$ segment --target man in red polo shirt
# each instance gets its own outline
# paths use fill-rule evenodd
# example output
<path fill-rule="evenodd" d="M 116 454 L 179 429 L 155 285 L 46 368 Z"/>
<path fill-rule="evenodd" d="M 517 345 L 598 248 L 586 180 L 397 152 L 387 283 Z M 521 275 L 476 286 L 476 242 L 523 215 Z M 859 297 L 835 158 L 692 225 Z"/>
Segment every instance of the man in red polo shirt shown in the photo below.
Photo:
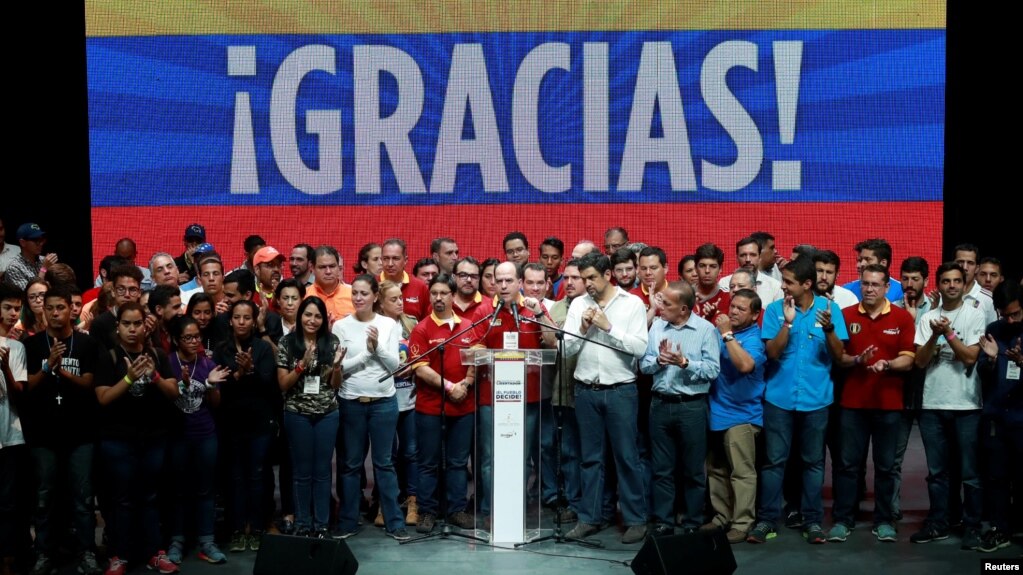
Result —
<path fill-rule="evenodd" d="M 473 320 L 481 307 L 487 307 L 483 305 L 484 299 L 478 290 L 480 278 L 480 267 L 478 261 L 469 255 L 454 263 L 454 274 L 457 284 L 457 290 L 455 294 L 453 303 L 455 313 L 464 318 Z"/>
<path fill-rule="evenodd" d="M 397 238 L 390 238 L 383 243 L 381 253 L 381 260 L 383 265 L 380 280 L 389 280 L 401 285 L 404 305 L 404 313 L 422 320 L 430 314 L 430 296 L 427 284 L 415 277 L 408 274 L 405 270 L 407 259 L 406 243 L 402 240 Z"/>
<path fill-rule="evenodd" d="M 476 328 L 480 346 L 489 349 L 500 349 L 504 347 L 504 333 L 518 332 L 518 349 L 541 349 L 542 328 L 536 324 L 522 319 L 517 327 L 511 308 L 515 304 L 521 317 L 536 319 L 544 309 L 536 298 L 525 298 L 521 293 L 523 267 L 509 261 L 499 264 L 495 270 L 495 281 L 498 292 L 496 297 L 485 302 L 478 312 L 478 317 L 492 314 L 497 307 L 501 307 L 492 326 L 486 321 Z M 478 423 L 481 485 L 484 493 L 480 500 L 480 511 L 482 515 L 489 516 L 491 504 L 493 472 L 492 433 L 493 415 L 491 377 L 480 378 Z M 526 366 L 526 456 L 528 460 L 532 445 L 537 441 L 540 423 L 541 375 L 540 366 Z"/>
<path fill-rule="evenodd" d="M 419 454 L 419 483 L 417 489 L 418 515 L 417 532 L 428 533 L 434 528 L 441 495 L 437 491 L 442 441 L 446 447 L 446 497 L 449 523 L 467 529 L 474 527 L 475 519 L 467 510 L 467 467 L 473 430 L 475 408 L 471 390 L 475 377 L 475 369 L 461 365 L 460 351 L 476 344 L 472 329 L 444 345 L 443 364 L 438 350 L 412 364 L 416 377 L 416 431 Z M 431 281 L 428 292 L 433 312 L 414 327 L 409 340 L 409 353 L 415 358 L 468 327 L 470 323 L 454 313 L 452 304 L 456 287 L 454 279 L 446 273 L 440 273 Z M 444 393 L 444 413 L 447 436 L 442 436 L 441 399 Z"/>
<path fill-rule="evenodd" d="M 650 326 L 657 314 L 657 306 L 652 304 L 655 300 L 654 296 L 667 287 L 666 272 L 666 254 L 662 248 L 648 246 L 641 251 L 638 258 L 638 276 L 640 280 L 640 286 L 630 289 L 629 293 L 638 296 L 643 302 L 647 310 L 647 325 Z"/>
<path fill-rule="evenodd" d="M 696 296 L 697 302 L 693 309 L 694 313 L 713 323 L 718 315 L 726 315 L 730 304 L 729 294 L 719 287 L 719 278 L 724 258 L 724 251 L 713 243 L 706 243 L 697 248 L 695 255 L 697 274 Z"/>
<path fill-rule="evenodd" d="M 830 530 L 828 540 L 836 542 L 845 541 L 855 524 L 858 482 L 867 453 L 868 443 L 872 442 L 875 493 L 873 534 L 881 541 L 896 541 L 892 504 L 896 480 L 895 461 L 896 447 L 903 405 L 903 389 L 906 375 L 912 367 L 915 356 L 915 329 L 913 317 L 903 309 L 892 305 L 885 297 L 889 286 L 889 276 L 886 266 L 870 263 L 861 270 L 862 299 L 860 304 L 844 308 L 843 315 L 848 329 L 849 339 L 839 365 L 849 369 L 841 397 L 839 462 L 834 494 L 835 502 L 833 512 L 835 524 Z"/>

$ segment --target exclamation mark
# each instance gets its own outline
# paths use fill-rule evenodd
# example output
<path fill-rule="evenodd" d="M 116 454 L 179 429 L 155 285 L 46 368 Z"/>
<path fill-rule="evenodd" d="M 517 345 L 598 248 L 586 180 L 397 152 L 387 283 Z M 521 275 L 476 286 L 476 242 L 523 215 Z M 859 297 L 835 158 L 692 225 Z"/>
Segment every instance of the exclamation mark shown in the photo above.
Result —
<path fill-rule="evenodd" d="M 259 194 L 259 181 L 255 147 L 250 96 L 249 92 L 235 92 L 235 109 L 231 165 L 230 190 L 232 194 Z M 252 77 L 256 75 L 256 46 L 228 46 L 228 76 Z"/>
<path fill-rule="evenodd" d="M 803 41 L 774 41 L 773 46 L 775 69 L 775 78 L 780 140 L 782 145 L 791 145 L 794 140 L 800 80 Z M 772 189 L 778 191 L 794 191 L 801 189 L 801 162 L 797 160 L 773 160 L 772 165 Z"/>

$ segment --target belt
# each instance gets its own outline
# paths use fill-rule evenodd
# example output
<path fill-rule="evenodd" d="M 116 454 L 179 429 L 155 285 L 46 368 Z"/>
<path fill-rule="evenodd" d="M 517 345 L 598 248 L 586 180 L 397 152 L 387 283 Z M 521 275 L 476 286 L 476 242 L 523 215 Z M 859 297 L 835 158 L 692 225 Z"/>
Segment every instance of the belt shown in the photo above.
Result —
<path fill-rule="evenodd" d="M 699 394 L 693 395 L 685 394 L 673 395 L 663 394 L 656 391 L 652 391 L 652 396 L 663 402 L 668 403 L 680 403 L 697 401 L 706 398 L 708 394 Z"/>
<path fill-rule="evenodd" d="M 361 396 L 356 399 L 360 403 L 370 403 L 382 400 L 387 399 L 387 397 L 371 397 Z"/>
<path fill-rule="evenodd" d="M 590 390 L 604 390 L 616 388 L 623 386 L 635 384 L 635 381 L 621 382 L 609 384 L 604 384 L 594 383 L 592 384 L 579 381 L 576 381 L 576 386 Z"/>

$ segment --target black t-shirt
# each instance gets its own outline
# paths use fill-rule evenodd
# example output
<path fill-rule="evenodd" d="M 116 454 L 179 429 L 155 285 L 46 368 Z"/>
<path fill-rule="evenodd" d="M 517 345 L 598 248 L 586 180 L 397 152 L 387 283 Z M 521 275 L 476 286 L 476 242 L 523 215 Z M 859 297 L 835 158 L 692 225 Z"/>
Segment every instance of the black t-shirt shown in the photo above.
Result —
<path fill-rule="evenodd" d="M 117 321 L 115 316 L 111 310 L 107 310 L 95 318 L 92 322 L 89 329 L 90 335 L 96 339 L 105 349 L 113 349 L 116 345 L 116 331 Z"/>
<path fill-rule="evenodd" d="M 129 353 L 119 345 L 104 354 L 98 364 L 96 386 L 113 386 L 126 376 L 128 367 L 126 360 L 133 361 L 144 353 L 153 357 L 156 368 L 151 377 L 143 377 L 133 383 L 125 393 L 108 405 L 100 407 L 101 422 L 99 428 L 101 439 L 129 440 L 139 438 L 145 439 L 166 437 L 170 431 L 180 424 L 181 416 L 171 400 L 163 393 L 155 382 L 156 378 L 174 378 L 167 356 L 160 350 L 149 347 L 139 353 Z"/>
<path fill-rule="evenodd" d="M 94 441 L 98 415 L 98 405 L 94 388 L 96 380 L 94 376 L 93 386 L 88 388 L 77 385 L 62 375 L 49 374 L 37 385 L 24 393 L 20 412 L 27 444 L 53 448 L 78 445 Z M 105 352 L 94 338 L 84 333 L 72 332 L 71 336 L 61 340 L 65 346 L 65 353 L 61 363 L 64 370 L 75 375 L 96 374 L 97 362 Z M 29 337 L 25 341 L 27 372 L 30 377 L 41 371 L 43 363 L 49 358 L 51 346 L 57 342 L 45 331 Z"/>
<path fill-rule="evenodd" d="M 263 340 L 254 337 L 241 344 L 243 349 L 251 349 L 253 360 L 253 370 L 237 380 L 231 374 L 221 385 L 221 400 L 220 407 L 223 429 L 229 435 L 242 438 L 249 438 L 276 433 L 280 413 L 281 393 L 277 382 L 275 357 L 271 345 Z M 216 349 L 213 360 L 218 366 L 225 366 L 233 372 L 238 368 L 235 358 L 237 350 L 233 337 Z"/>

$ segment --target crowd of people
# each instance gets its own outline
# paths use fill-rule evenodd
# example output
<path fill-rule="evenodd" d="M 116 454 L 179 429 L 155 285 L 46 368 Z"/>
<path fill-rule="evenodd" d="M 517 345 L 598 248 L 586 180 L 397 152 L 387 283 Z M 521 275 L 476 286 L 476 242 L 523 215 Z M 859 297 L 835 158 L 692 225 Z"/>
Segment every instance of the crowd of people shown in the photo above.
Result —
<path fill-rule="evenodd" d="M 137 266 L 135 241 L 124 237 L 101 262 L 94 287 L 83 293 L 72 269 L 45 250 L 46 234 L 37 224 L 22 224 L 0 255 L 0 545 L 4 575 L 19 571 L 19 556 L 31 552 L 32 575 L 56 573 L 62 548 L 75 549 L 80 573 L 119 575 L 135 560 L 162 573 L 174 573 L 190 548 L 209 563 L 225 563 L 230 553 L 257 551 L 267 530 L 318 538 L 348 538 L 363 529 L 367 488 L 372 483 L 370 522 L 400 542 L 443 525 L 490 530 L 493 496 L 493 382 L 487 368 L 464 365 L 457 350 L 501 348 L 512 331 L 520 349 L 558 349 L 558 363 L 526 369 L 524 488 L 579 540 L 619 523 L 626 545 L 654 536 L 721 531 L 730 543 L 771 541 L 783 526 L 799 529 L 808 543 L 842 542 L 852 535 L 865 488 L 868 449 L 874 462 L 872 534 L 881 542 L 897 542 L 903 489 L 901 466 L 916 423 L 927 459 L 928 517 L 907 540 L 921 544 L 958 534 L 963 550 L 993 551 L 1007 547 L 1018 532 L 1023 429 L 1020 283 L 1003 277 L 999 260 L 966 243 L 955 247 L 947 263 L 906 256 L 895 272 L 891 245 L 879 238 L 855 244 L 857 281 L 836 286 L 841 260 L 835 251 L 806 244 L 779 258 L 772 234 L 758 231 L 735 242 L 735 271 L 724 276 L 725 251 L 710 242 L 677 259 L 677 280 L 670 280 L 666 250 L 630 240 L 624 228 L 609 228 L 602 243 L 579 241 L 570 252 L 558 237 L 544 238 L 535 256 L 524 233 L 507 233 L 498 258 L 479 259 L 460 253 L 456 239 L 440 236 L 409 274 L 406 242 L 396 237 L 361 247 L 348 282 L 336 247 L 298 244 L 286 256 L 255 234 L 244 241 L 245 261 L 231 270 L 199 224 L 187 226 L 183 254 L 154 253 L 145 267 Z M 829 522 L 824 513 L 825 460 L 830 452 L 834 503 Z M 217 537 L 218 501 L 225 507 L 229 536 Z M 96 515 L 103 519 L 104 564 L 97 555 Z"/>

